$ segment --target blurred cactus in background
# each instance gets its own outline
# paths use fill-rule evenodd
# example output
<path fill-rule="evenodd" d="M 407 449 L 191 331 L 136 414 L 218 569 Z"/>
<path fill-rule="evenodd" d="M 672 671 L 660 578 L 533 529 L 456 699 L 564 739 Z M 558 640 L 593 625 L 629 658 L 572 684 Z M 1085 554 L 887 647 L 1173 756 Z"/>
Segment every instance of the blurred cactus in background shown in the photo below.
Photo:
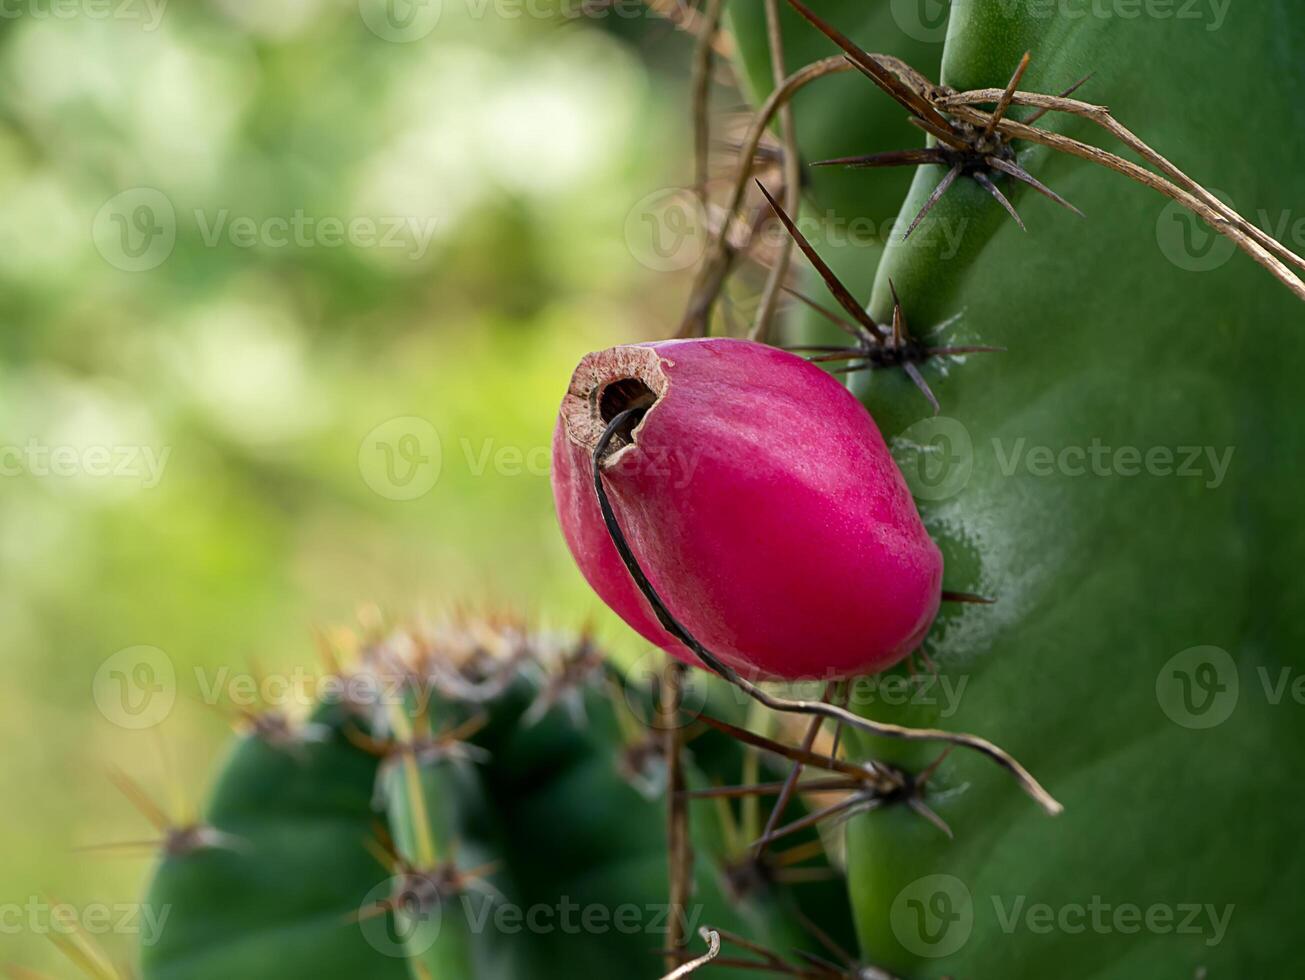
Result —
<path fill-rule="evenodd" d="M 657 727 L 657 693 L 614 672 L 592 641 L 532 634 L 508 623 L 470 623 L 394 630 L 365 643 L 335 676 L 340 699 L 318 708 L 304 725 L 264 714 L 234 750 L 209 805 L 203 832 L 186 845 L 166 846 L 147 903 L 171 913 L 161 941 L 142 950 L 145 980 L 280 977 L 482 977 L 659 976 L 670 928 L 665 804 L 667 770 Z M 729 930 L 775 950 L 820 943 L 801 924 L 807 916 L 847 942 L 851 930 L 838 873 L 811 832 L 745 871 L 726 798 L 693 802 L 696 868 L 684 925 Z M 702 766 L 691 750 L 687 782 L 693 787 L 761 771 L 756 751 L 704 737 Z M 806 811 L 799 799 L 787 814 L 795 819 Z"/>

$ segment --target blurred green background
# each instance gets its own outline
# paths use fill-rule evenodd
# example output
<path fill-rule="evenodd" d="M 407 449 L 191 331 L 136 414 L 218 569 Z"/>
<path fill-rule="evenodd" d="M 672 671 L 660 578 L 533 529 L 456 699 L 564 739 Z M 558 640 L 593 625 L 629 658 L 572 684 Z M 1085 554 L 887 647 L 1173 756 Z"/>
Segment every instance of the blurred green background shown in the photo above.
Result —
<path fill-rule="evenodd" d="M 149 859 L 75 849 L 155 836 L 106 775 L 119 766 L 162 800 L 181 794 L 198 803 L 231 729 L 203 700 L 222 672 L 316 664 L 312 629 L 354 623 L 359 604 L 374 601 L 396 618 L 455 607 L 513 611 L 558 628 L 591 622 L 616 646 L 635 651 L 634 637 L 601 612 L 569 560 L 554 523 L 546 467 L 554 414 L 573 365 L 585 351 L 630 339 L 666 336 L 681 311 L 687 262 L 647 241 L 641 199 L 688 180 L 687 39 L 656 18 L 562 17 L 541 2 L 292 0 L 10 0 L 0 21 L 0 613 L 5 684 L 0 689 L 4 831 L 0 839 L 0 961 L 75 976 L 43 935 L 49 918 L 27 908 L 51 896 L 80 908 L 137 901 Z M 144 646 L 159 650 L 175 672 L 177 698 L 154 728 L 112 707 L 115 654 Z M 126 962 L 139 937 L 111 926 L 100 944 Z"/>

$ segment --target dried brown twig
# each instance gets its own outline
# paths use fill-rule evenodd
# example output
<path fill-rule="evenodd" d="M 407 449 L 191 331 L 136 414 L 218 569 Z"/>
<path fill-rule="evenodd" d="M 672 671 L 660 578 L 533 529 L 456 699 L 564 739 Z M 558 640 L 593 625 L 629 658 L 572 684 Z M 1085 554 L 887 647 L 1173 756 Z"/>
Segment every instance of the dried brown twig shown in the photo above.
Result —
<path fill-rule="evenodd" d="M 974 180 L 1023 227 L 1019 214 L 998 185 L 1001 178 L 1017 180 L 1061 206 L 1081 215 L 1078 209 L 1041 182 L 1019 163 L 1012 144 L 1017 140 L 1038 144 L 1106 167 L 1181 204 L 1234 243 L 1301 299 L 1305 299 L 1305 259 L 1237 212 L 1115 119 L 1108 108 L 1069 97 L 1091 78 L 1089 74 L 1057 96 L 1019 91 L 1031 56 L 1022 58 L 1007 86 L 959 93 L 934 83 L 902 60 L 866 51 L 814 13 L 803 0 L 788 0 L 791 6 L 842 49 L 843 58 L 826 59 L 799 70 L 776 87 L 755 118 L 722 224 L 711 238 L 678 336 L 702 336 L 708 334 L 712 310 L 739 254 L 730 241 L 730 228 L 742 205 L 750 172 L 748 164 L 765 130 L 797 90 L 824 76 L 852 69 L 860 71 L 908 112 L 910 121 L 932 138 L 934 144 L 921 148 L 822 161 L 816 164 L 868 168 L 937 164 L 947 170 L 903 236 L 908 238 L 952 185 L 963 176 Z M 1050 111 L 1084 117 L 1124 144 L 1154 170 L 1092 145 L 1034 126 Z M 764 340 L 768 332 L 785 265 L 782 259 L 773 267 L 751 336 Z M 785 176 L 786 206 L 791 215 L 798 211 L 792 178 Z M 1007 113 L 1015 105 L 1037 110 L 1024 121 L 1011 119 Z M 797 161 L 796 149 L 786 145 L 785 167 Z M 991 112 L 978 108 L 991 103 Z"/>
<path fill-rule="evenodd" d="M 645 5 L 676 28 L 699 38 L 708 33 L 704 14 L 681 0 L 644 0 Z M 710 42 L 716 53 L 722 57 L 733 57 L 734 47 L 729 37 L 715 33 Z M 609 7 L 614 0 L 604 0 Z"/>
<path fill-rule="evenodd" d="M 901 62 L 865 52 L 809 9 L 802 0 L 788 0 L 794 8 L 844 50 L 850 60 L 913 115 L 911 120 L 937 140 L 939 145 L 918 151 L 832 161 L 854 166 L 936 163 L 951 164 L 951 168 L 922 210 L 923 217 L 962 172 L 974 178 L 1023 225 L 1010 203 L 991 180 L 993 170 L 1025 183 L 1062 206 L 1078 210 L 1033 177 L 1015 159 L 1011 144 L 1014 139 L 1037 143 L 1107 167 L 1182 204 L 1256 260 L 1300 298 L 1305 299 L 1305 284 L 1286 263 L 1305 269 L 1305 260 L 1236 212 L 1115 119 L 1107 108 L 1067 97 L 1087 80 L 1081 80 L 1059 97 L 1021 92 L 1017 89 L 1031 58 L 1027 52 L 1005 89 L 992 88 L 963 93 L 933 85 L 912 69 L 903 74 Z M 1100 148 L 1030 125 L 1052 110 L 1088 118 L 1162 172 L 1164 177 Z M 1006 114 L 1012 105 L 1031 106 L 1039 111 L 1027 122 L 1012 120 Z M 985 103 L 996 104 L 991 114 L 974 107 Z"/>
<path fill-rule="evenodd" d="M 714 960 L 719 956 L 721 948 L 721 938 L 719 932 L 703 927 L 698 932 L 708 944 L 708 951 L 701 956 L 672 969 L 662 980 L 679 980 L 690 975 Z M 679 959 L 673 948 L 667 955 L 673 959 Z"/>
<path fill-rule="evenodd" d="M 669 893 L 668 900 L 670 916 L 666 968 L 673 971 L 678 962 L 677 951 L 682 948 L 687 938 L 684 934 L 686 923 L 685 910 L 692 882 L 693 854 L 688 825 L 689 815 L 685 795 L 686 783 L 683 765 L 683 731 L 679 717 L 686 667 L 677 661 L 668 665 L 663 680 L 661 706 L 659 722 L 663 729 L 668 784 L 667 807 L 668 869 Z"/>
<path fill-rule="evenodd" d="M 845 52 L 847 59 L 910 113 L 909 121 L 935 139 L 936 145 L 925 149 L 827 161 L 826 165 L 838 163 L 859 168 L 930 163 L 947 165 L 948 171 L 903 237 L 909 237 L 940 198 L 960 176 L 969 176 L 999 203 L 1024 230 L 1024 223 L 1006 195 L 997 186 L 993 179 L 1000 173 L 1026 184 L 1058 204 L 1082 216 L 1078 210 L 1019 166 L 1008 139 L 997 133 L 997 124 L 1002 120 L 1032 58 L 1027 52 L 997 100 L 998 106 L 993 115 L 979 126 L 944 115 L 937 104 L 938 93 L 945 91 L 901 60 L 869 53 L 816 14 L 801 0 L 789 0 L 790 5 Z"/>
<path fill-rule="evenodd" d="M 679 337 L 706 336 L 709 327 L 712 311 L 738 254 L 729 237 L 734 218 L 742 207 L 752 169 L 752 162 L 767 128 L 780 108 L 804 87 L 821 78 L 851 70 L 852 66 L 842 57 L 834 57 L 811 64 L 790 75 L 783 86 L 774 90 L 759 110 L 740 147 L 739 166 L 724 212 L 724 219 L 709 242 L 693 288 L 687 310 L 678 332 Z"/>
<path fill-rule="evenodd" d="M 1098 147 L 1007 118 L 996 122 L 996 130 L 1010 137 L 1044 145 L 1111 169 L 1184 205 L 1208 223 L 1213 230 L 1229 238 L 1301 299 L 1305 299 L 1305 283 L 1286 263 L 1305 270 L 1305 259 L 1252 223 L 1119 123 L 1106 107 L 1069 98 L 1016 91 L 1009 100 L 1014 104 L 1075 115 L 1092 121 L 1158 169 L 1164 177 Z M 974 106 L 993 101 L 995 89 L 941 95 L 937 105 L 973 123 L 985 123 L 993 117 Z"/>
<path fill-rule="evenodd" d="M 709 97 L 715 40 L 719 35 L 725 0 L 707 0 L 703 13 L 704 25 L 698 36 L 694 54 L 691 85 L 694 138 L 694 192 L 705 207 L 710 141 Z"/>
<path fill-rule="evenodd" d="M 779 297 L 789 271 L 793 242 L 791 237 L 785 239 L 769 273 L 752 329 L 749 334 L 750 339 L 765 342 L 769 340 L 771 324 L 778 306 Z M 786 209 L 792 214 L 796 214 L 800 206 L 801 188 L 801 165 L 797 144 L 796 127 L 791 103 L 785 103 L 779 110 Z M 779 0 L 765 0 L 765 10 L 773 83 L 776 91 L 783 86 L 787 77 L 782 31 L 779 18 Z"/>

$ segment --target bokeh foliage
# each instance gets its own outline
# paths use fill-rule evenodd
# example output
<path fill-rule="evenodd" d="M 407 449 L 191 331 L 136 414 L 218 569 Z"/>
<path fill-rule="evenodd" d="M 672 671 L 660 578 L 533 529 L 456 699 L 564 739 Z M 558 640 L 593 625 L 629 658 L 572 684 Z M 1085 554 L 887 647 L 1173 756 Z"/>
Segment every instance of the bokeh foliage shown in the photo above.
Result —
<path fill-rule="evenodd" d="M 161 797 L 174 785 L 195 801 L 229 732 L 200 689 L 257 659 L 268 672 L 312 659 L 312 627 L 353 621 L 357 602 L 377 599 L 398 616 L 461 602 L 574 625 L 592 617 L 602 633 L 635 649 L 590 598 L 554 530 L 545 466 L 556 405 L 573 363 L 593 347 L 656 333 L 679 312 L 678 278 L 642 266 L 625 242 L 625 218 L 640 196 L 684 180 L 683 40 L 658 23 L 582 24 L 555 17 L 505 16 L 495 5 L 446 3 L 440 21 L 424 38 L 395 44 L 369 29 L 357 4 L 308 0 L 167 4 L 155 29 L 88 4 L 59 19 L 32 3 L 0 27 L 0 444 L 171 449 L 157 487 L 135 479 L 24 474 L 0 477 L 0 637 L 7 683 L 0 687 L 0 738 L 8 748 L 0 779 L 6 830 L 0 845 L 0 903 L 51 895 L 74 904 L 133 901 L 142 892 L 148 861 L 74 854 L 74 846 L 141 839 L 147 826 L 104 777 L 110 764 L 125 767 Z M 156 733 L 125 731 L 97 712 L 91 689 L 98 666 L 115 651 L 144 643 L 164 650 L 178 671 L 178 702 Z M 402 217 L 435 229 L 427 248 L 242 245 L 205 236 L 220 220 L 292 218 L 297 210 L 317 220 Z M 395 501 L 372 491 L 358 465 L 367 432 L 394 417 L 425 418 L 442 439 L 441 478 L 419 500 Z M 98 211 L 123 190 L 157 189 L 176 209 L 176 246 L 158 268 L 128 273 L 105 259 L 92 233 Z M 66 971 L 39 934 L 5 934 L 4 961 Z M 138 937 L 109 934 L 103 944 L 124 958 Z"/>

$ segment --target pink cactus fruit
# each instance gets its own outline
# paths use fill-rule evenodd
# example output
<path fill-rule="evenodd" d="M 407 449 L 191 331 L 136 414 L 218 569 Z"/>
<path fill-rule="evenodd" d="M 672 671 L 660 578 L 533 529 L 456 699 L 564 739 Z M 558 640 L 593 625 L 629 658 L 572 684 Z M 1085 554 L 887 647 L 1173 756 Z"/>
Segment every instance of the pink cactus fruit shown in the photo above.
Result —
<path fill-rule="evenodd" d="M 779 678 L 835 678 L 879 672 L 916 649 L 936 616 L 941 596 L 942 556 L 922 524 L 908 488 L 870 414 L 837 380 L 797 356 L 758 343 L 729 339 L 701 339 L 616 347 L 587 355 L 575 371 L 561 408 L 553 445 L 553 487 L 557 512 L 568 545 L 586 579 L 604 601 L 642 636 L 690 664 L 698 658 L 663 629 L 622 563 L 603 522 L 592 480 L 592 453 L 609 422 L 628 407 L 645 409 L 631 431 L 618 433 L 604 462 L 605 483 L 618 521 L 649 580 L 675 617 L 712 652 L 739 671 Z"/>

